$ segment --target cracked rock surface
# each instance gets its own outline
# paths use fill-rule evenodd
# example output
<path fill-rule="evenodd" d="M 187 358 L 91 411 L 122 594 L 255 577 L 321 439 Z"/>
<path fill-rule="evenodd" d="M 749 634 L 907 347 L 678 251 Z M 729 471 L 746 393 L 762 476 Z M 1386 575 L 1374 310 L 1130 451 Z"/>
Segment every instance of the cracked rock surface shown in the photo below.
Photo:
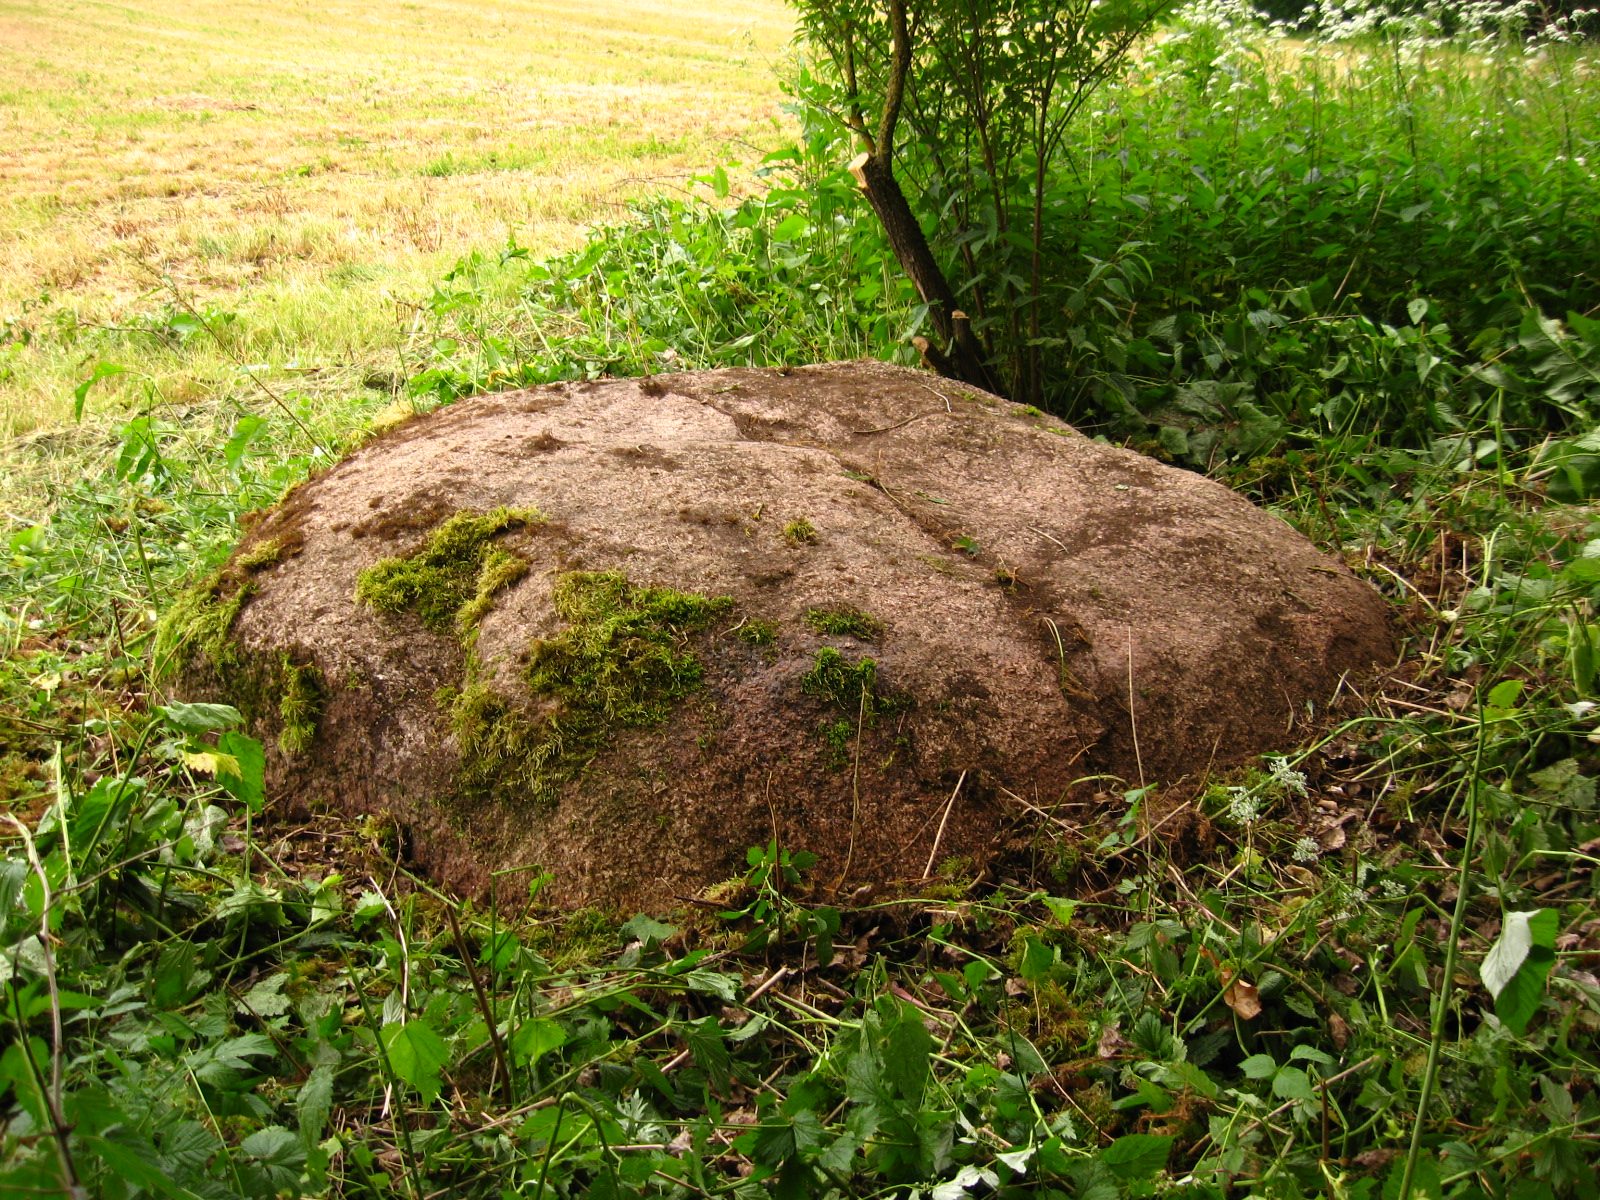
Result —
<path fill-rule="evenodd" d="M 493 870 L 536 863 L 555 874 L 547 893 L 565 901 L 661 910 L 743 870 L 745 848 L 770 841 L 820 854 L 813 878 L 841 886 L 920 878 L 942 823 L 938 856 L 985 857 L 1002 829 L 1059 800 L 1106 787 L 1074 782 L 1101 773 L 1163 781 L 1294 745 L 1308 713 L 1393 654 L 1383 599 L 1281 521 L 1210 480 L 1083 437 L 1062 424 L 931 374 L 858 361 L 781 371 L 736 369 L 552 386 L 461 401 L 380 436 L 296 492 L 254 527 L 240 550 L 277 536 L 289 551 L 260 570 L 232 634 L 246 655 L 284 652 L 319 669 L 327 692 L 312 747 L 293 760 L 271 750 L 268 786 L 285 799 L 394 816 L 417 863 L 453 889 L 481 890 Z M 620 730 L 553 802 L 464 792 L 459 749 L 438 693 L 461 685 L 468 655 L 459 636 L 357 602 L 357 573 L 382 559 L 412 553 L 451 514 L 534 507 L 549 519 L 502 537 L 531 566 L 482 620 L 474 650 L 483 680 L 536 721 L 552 711 L 523 681 L 530 644 L 562 632 L 551 589 L 569 571 L 621 571 L 631 583 L 733 598 L 728 619 L 685 640 L 704 666 L 703 681 L 660 727 Z M 865 722 L 801 688 L 823 647 L 876 662 L 879 689 L 901 701 Z M 814 632 L 808 611 L 857 608 L 882 626 L 872 640 Z M 745 621 L 773 621 L 776 639 L 759 646 L 738 635 Z M 809 542 L 784 532 L 802 519 L 816 532 Z M 255 732 L 275 734 L 267 709 Z M 818 732 L 844 720 L 848 736 Z"/>

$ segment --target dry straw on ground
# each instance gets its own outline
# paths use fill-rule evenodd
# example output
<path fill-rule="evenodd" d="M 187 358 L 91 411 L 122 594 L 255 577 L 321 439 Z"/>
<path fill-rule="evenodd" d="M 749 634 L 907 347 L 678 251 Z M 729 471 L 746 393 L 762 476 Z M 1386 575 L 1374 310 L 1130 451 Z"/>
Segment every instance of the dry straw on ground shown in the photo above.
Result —
<path fill-rule="evenodd" d="M 780 111 L 773 69 L 790 29 L 778 0 L 612 3 L 596 0 L 320 4 L 152 0 L 114 7 L 22 1 L 0 6 L 0 315 L 66 301 L 87 321 L 115 325 L 160 302 L 149 297 L 164 272 L 197 296 L 246 313 L 271 330 L 267 358 L 308 363 L 380 358 L 395 339 L 396 299 L 418 293 L 459 254 L 504 243 L 511 230 L 537 253 L 569 245 L 585 222 L 614 212 L 624 200 L 772 140 Z M 40 349 L 0 365 L 0 407 L 17 431 L 64 415 L 81 362 Z"/>

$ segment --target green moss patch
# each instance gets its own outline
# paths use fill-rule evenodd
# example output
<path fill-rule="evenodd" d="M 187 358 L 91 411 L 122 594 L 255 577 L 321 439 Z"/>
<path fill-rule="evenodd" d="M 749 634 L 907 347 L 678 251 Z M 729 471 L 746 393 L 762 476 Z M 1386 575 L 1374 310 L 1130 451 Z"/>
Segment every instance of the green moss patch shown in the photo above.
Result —
<path fill-rule="evenodd" d="M 323 707 L 325 691 L 322 675 L 314 665 L 296 665 L 286 652 L 280 656 L 279 672 L 280 682 L 279 714 L 284 724 L 279 737 L 279 747 L 286 756 L 294 757 L 304 753 L 312 744 Z"/>
<path fill-rule="evenodd" d="M 808 519 L 802 517 L 786 525 L 783 530 L 783 536 L 792 544 L 798 546 L 815 544 L 818 539 L 818 532 Z"/>
<path fill-rule="evenodd" d="M 829 609 L 813 608 L 808 611 L 805 618 L 807 624 L 818 634 L 848 636 L 867 641 L 875 640 L 882 631 L 881 623 L 861 610 L 848 606 L 838 606 Z"/>
<path fill-rule="evenodd" d="M 465 510 L 445 520 L 414 555 L 383 560 L 358 574 L 356 593 L 358 600 L 380 611 L 395 613 L 413 610 L 428 628 L 469 634 L 490 608 L 495 594 L 524 576 L 529 566 L 522 556 L 491 541 L 510 528 L 543 523 L 545 517 L 533 509 L 517 510 L 500 507 L 482 515 Z"/>
<path fill-rule="evenodd" d="M 750 619 L 741 624 L 735 632 L 740 639 L 757 646 L 767 646 L 774 642 L 778 636 L 779 628 L 776 622 L 759 619 Z"/>
<path fill-rule="evenodd" d="M 670 717 L 677 703 L 700 686 L 704 667 L 686 640 L 731 612 L 733 601 L 663 588 L 637 588 L 619 572 L 572 572 L 558 579 L 552 603 L 569 625 L 561 634 L 532 643 L 523 678 L 534 700 L 543 702 L 537 715 L 504 698 L 476 678 L 477 665 L 470 662 L 468 682 L 459 692 L 447 695 L 452 726 L 459 742 L 464 782 L 470 790 L 508 796 L 517 793 L 548 801 L 622 730 L 657 727 Z"/>
<path fill-rule="evenodd" d="M 182 592 L 157 622 L 153 642 L 153 667 L 157 679 L 168 678 L 198 653 L 219 668 L 238 665 L 238 652 L 230 638 L 231 629 L 241 609 L 254 590 L 254 585 L 239 573 L 224 567 Z"/>
<path fill-rule="evenodd" d="M 818 726 L 818 734 L 830 747 L 830 766 L 839 767 L 846 763 L 849 740 L 881 717 L 903 711 L 911 705 L 908 697 L 878 689 L 877 662 L 869 656 L 853 661 L 834 648 L 824 647 L 816 652 L 811 670 L 801 677 L 801 691 L 819 700 L 835 711 Z"/>

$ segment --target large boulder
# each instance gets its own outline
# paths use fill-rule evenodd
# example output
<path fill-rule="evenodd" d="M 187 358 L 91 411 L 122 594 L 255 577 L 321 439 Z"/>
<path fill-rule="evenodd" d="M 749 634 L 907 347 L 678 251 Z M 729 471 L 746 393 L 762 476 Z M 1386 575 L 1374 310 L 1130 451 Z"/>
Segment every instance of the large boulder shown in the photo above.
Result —
<path fill-rule="evenodd" d="M 1089 776 L 1168 781 L 1292 744 L 1348 674 L 1358 676 L 1393 653 L 1383 600 L 1285 524 L 1210 480 L 1089 439 L 1050 418 L 932 375 L 868 361 L 786 370 L 727 370 L 545 387 L 458 402 L 378 437 L 252 524 L 230 563 L 173 609 L 158 641 L 191 692 L 232 699 L 271 742 L 269 784 L 284 799 L 392 816 L 416 862 L 452 888 L 478 890 L 496 870 L 538 864 L 555 875 L 548 892 L 564 902 L 664 907 L 742 869 L 746 847 L 771 840 L 821 856 L 814 877 L 838 887 L 922 877 L 931 855 L 982 857 L 1004 821 L 1108 785 Z"/>

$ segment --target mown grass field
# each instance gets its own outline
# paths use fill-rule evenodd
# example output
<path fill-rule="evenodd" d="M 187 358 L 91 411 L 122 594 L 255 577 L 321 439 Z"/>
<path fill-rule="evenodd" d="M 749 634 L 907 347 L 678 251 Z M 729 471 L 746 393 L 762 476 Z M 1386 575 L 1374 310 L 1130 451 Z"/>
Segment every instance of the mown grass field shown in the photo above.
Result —
<path fill-rule="evenodd" d="M 0 309 L 15 334 L 32 320 L 123 326 L 162 305 L 166 275 L 198 301 L 245 314 L 256 332 L 249 347 L 254 360 L 324 370 L 395 365 L 414 300 L 457 255 L 511 236 L 540 253 L 569 246 L 587 221 L 617 214 L 628 199 L 683 184 L 687 172 L 773 144 L 779 114 L 774 69 L 791 24 L 775 0 L 611 4 L 598 0 L 322 4 L 152 0 L 130 4 L 7 2 L 0 5 Z M 0 348 L 0 423 L 18 433 L 67 416 L 80 355 L 53 343 Z M 201 352 L 181 374 L 207 381 L 230 366 Z M 160 359 L 160 345 L 134 346 L 133 361 Z"/>

